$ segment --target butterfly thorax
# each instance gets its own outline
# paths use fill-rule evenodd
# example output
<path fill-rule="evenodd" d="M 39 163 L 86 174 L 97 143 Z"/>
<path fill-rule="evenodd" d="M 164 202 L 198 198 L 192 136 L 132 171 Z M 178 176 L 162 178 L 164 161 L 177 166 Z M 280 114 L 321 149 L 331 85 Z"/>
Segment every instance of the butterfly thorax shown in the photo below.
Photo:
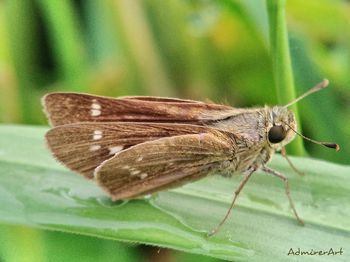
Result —
<path fill-rule="evenodd" d="M 283 107 L 278 106 L 272 107 L 265 106 L 264 108 L 256 108 L 243 110 L 239 109 L 235 110 L 231 116 L 220 121 L 215 122 L 213 125 L 217 128 L 227 131 L 235 135 L 238 139 L 236 140 L 237 148 L 235 156 L 231 165 L 226 168 L 228 172 L 231 171 L 238 173 L 245 171 L 251 166 L 255 166 L 257 168 L 267 163 L 271 158 L 275 151 L 278 151 L 295 138 L 295 133 L 292 129 L 296 130 L 296 124 L 294 114 L 290 111 Z"/>

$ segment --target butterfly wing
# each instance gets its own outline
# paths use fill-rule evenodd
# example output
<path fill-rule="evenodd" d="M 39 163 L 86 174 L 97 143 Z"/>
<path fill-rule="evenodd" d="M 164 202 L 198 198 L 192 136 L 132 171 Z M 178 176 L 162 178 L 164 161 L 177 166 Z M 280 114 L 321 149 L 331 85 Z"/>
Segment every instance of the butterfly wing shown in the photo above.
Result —
<path fill-rule="evenodd" d="M 95 177 L 100 186 L 106 190 L 111 196 L 113 200 L 130 198 L 181 185 L 189 181 L 193 181 L 203 177 L 212 171 L 223 169 L 223 163 L 230 163 L 233 170 L 236 164 L 235 159 L 236 144 L 235 139 L 231 134 L 225 133 L 212 129 L 208 129 L 206 133 L 183 135 L 163 138 L 139 144 L 122 151 L 104 162 L 95 170 Z"/>
<path fill-rule="evenodd" d="M 208 120 L 213 121 L 221 119 L 231 115 L 234 109 L 228 106 L 181 99 L 156 97 L 131 97 L 111 98 L 86 94 L 70 93 L 50 93 L 43 97 L 43 103 L 45 112 L 52 126 L 81 122 L 114 122 L 118 121 L 131 122 L 160 122 L 183 123 L 202 125 Z"/>
<path fill-rule="evenodd" d="M 134 145 L 161 138 L 189 134 L 204 133 L 211 128 L 206 127 L 184 124 L 148 123 L 114 122 L 106 123 L 92 123 L 87 123 L 71 124 L 60 126 L 53 128 L 47 132 L 46 137 L 47 143 L 54 156 L 62 163 L 72 170 L 77 172 L 88 178 L 92 178 L 95 168 L 104 161 L 110 158 L 120 151 L 124 150 Z"/>

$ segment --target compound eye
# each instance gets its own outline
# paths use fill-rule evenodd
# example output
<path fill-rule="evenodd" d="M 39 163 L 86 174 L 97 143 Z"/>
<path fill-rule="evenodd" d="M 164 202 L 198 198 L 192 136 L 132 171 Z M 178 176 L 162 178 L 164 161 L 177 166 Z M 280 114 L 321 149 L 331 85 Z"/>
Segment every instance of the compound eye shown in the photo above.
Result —
<path fill-rule="evenodd" d="M 268 139 L 270 142 L 271 143 L 275 144 L 281 142 L 286 137 L 286 133 L 283 127 L 281 126 L 273 126 L 269 131 L 268 135 Z"/>

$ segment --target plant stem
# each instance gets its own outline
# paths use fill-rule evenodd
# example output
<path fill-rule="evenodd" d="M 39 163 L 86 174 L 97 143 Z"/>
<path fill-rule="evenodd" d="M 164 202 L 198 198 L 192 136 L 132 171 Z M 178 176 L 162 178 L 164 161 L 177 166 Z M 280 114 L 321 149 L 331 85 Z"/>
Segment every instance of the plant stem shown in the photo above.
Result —
<path fill-rule="evenodd" d="M 285 8 L 286 0 L 267 0 L 267 8 L 269 20 L 270 47 L 270 51 L 277 95 L 279 104 L 283 105 L 291 101 L 295 98 L 295 88 L 289 47 L 286 21 Z M 289 153 L 296 155 L 304 155 L 305 153 L 302 139 L 300 137 L 296 137 L 295 141 L 288 146 Z M 298 128 L 301 131 L 301 124 L 296 104 L 290 107 L 295 114 Z"/>

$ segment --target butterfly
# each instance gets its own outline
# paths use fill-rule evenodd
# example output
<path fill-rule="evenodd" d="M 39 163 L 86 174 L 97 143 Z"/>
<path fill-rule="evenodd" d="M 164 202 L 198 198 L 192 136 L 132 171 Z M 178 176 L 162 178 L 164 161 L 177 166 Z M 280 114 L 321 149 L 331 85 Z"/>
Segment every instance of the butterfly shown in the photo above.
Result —
<path fill-rule="evenodd" d="M 209 234 L 215 234 L 228 217 L 240 192 L 253 173 L 259 169 L 278 177 L 284 181 L 288 198 L 292 209 L 299 222 L 303 223 L 297 213 L 289 192 L 288 178 L 266 166 L 275 152 L 281 150 L 283 155 L 296 171 L 285 152 L 284 147 L 293 140 L 296 134 L 302 135 L 298 133 L 294 113 L 287 108 L 302 98 L 327 86 L 329 80 L 324 80 L 313 88 L 287 105 L 257 108 L 236 108 L 219 104 L 173 98 L 138 96 L 131 96 L 115 98 L 75 93 L 49 93 L 42 98 L 45 113 L 52 127 L 46 134 L 47 145 L 56 159 L 70 169 L 87 178 L 93 180 L 107 192 L 113 200 L 128 199 L 179 186 L 197 180 L 214 173 L 229 176 L 243 173 L 243 179 L 235 192 L 231 205 L 223 220 Z M 331 143 L 312 141 L 339 150 L 339 145 Z"/>

